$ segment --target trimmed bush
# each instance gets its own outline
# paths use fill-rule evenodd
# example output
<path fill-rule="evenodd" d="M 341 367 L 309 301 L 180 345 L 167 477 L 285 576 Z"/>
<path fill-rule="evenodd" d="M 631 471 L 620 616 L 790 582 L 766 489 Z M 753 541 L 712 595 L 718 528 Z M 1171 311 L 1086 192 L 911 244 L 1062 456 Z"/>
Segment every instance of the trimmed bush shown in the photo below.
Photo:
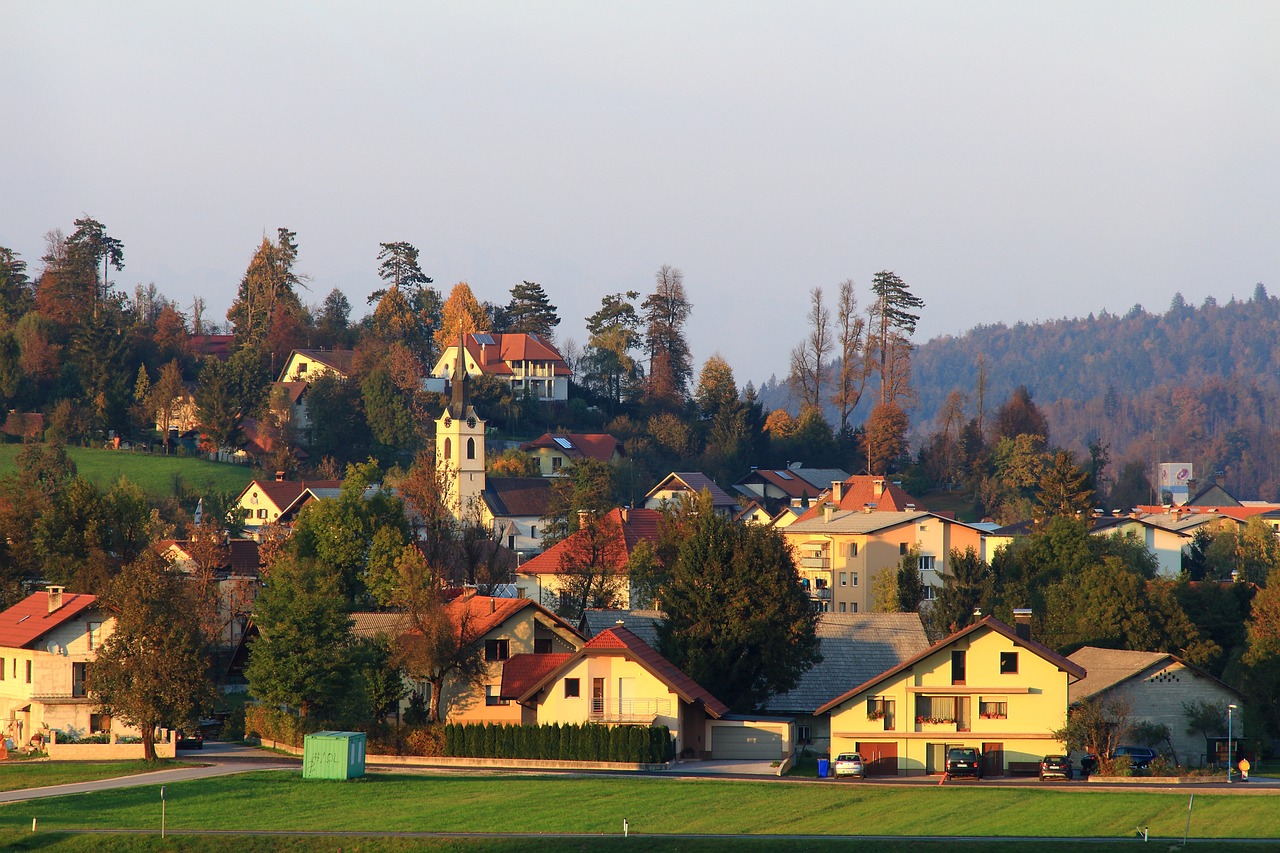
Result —
<path fill-rule="evenodd" d="M 415 749 L 410 754 L 439 754 L 452 757 L 503 758 L 554 760 L 662 763 L 674 755 L 674 743 L 667 727 L 659 727 L 547 724 L 543 726 L 490 724 L 448 724 L 433 731 L 436 752 L 420 752 Z"/>

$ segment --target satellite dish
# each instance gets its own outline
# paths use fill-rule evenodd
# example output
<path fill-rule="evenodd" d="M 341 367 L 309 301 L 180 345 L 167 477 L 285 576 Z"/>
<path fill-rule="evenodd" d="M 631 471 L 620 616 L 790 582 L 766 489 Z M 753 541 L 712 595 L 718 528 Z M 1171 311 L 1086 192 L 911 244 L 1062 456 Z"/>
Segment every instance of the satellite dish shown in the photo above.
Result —
<path fill-rule="evenodd" d="M 48 645 L 48 652 L 52 654 L 65 654 L 65 652 L 56 641 L 51 641 Z"/>

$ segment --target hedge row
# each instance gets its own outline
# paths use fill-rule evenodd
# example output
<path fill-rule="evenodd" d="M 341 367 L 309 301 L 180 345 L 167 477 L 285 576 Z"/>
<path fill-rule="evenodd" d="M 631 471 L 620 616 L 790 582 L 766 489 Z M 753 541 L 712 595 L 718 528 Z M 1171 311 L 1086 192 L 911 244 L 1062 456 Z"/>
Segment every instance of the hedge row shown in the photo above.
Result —
<path fill-rule="evenodd" d="M 618 726 L 614 727 L 592 724 L 507 725 L 503 724 L 446 724 L 444 735 L 444 756 L 459 757 L 657 763 L 670 760 L 674 755 L 674 742 L 667 727 Z"/>

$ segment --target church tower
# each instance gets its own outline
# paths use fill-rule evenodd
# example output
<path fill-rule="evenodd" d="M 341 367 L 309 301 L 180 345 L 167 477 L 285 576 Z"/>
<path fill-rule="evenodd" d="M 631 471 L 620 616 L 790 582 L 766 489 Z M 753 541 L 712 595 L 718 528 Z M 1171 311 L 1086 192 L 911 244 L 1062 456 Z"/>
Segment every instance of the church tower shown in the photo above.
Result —
<path fill-rule="evenodd" d="M 467 351 L 464 345 L 464 336 L 460 334 L 456 359 L 452 372 L 450 400 L 443 413 L 436 421 L 436 462 L 446 464 L 452 476 L 447 499 L 455 518 L 461 520 L 472 512 L 485 488 L 485 421 L 479 418 L 473 407 L 467 400 L 467 392 L 470 379 L 466 367 Z"/>

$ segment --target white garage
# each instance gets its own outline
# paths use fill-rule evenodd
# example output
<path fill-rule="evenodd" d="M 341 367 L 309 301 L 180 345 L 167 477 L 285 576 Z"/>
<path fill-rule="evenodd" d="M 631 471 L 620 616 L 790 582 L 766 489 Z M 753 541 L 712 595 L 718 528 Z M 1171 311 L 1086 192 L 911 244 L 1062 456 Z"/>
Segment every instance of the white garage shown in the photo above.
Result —
<path fill-rule="evenodd" d="M 787 719 L 730 718 L 710 721 L 708 725 L 711 757 L 715 759 L 734 759 L 779 760 L 788 756 L 791 750 L 791 721 Z"/>

